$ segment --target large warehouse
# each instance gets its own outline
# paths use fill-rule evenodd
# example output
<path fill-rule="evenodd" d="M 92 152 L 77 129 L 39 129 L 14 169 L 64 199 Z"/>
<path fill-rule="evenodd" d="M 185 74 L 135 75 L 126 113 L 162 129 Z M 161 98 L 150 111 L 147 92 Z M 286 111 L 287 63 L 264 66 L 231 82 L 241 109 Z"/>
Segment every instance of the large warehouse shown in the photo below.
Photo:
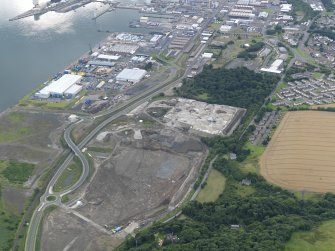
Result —
<path fill-rule="evenodd" d="M 78 81 L 79 82 L 82 77 L 77 75 L 67 74 L 66 74 L 57 80 L 52 81 L 49 85 L 46 86 L 35 94 L 36 97 L 45 99 L 50 97 L 61 98 L 65 96 L 69 97 L 69 98 L 74 96 L 78 94 L 82 89 L 82 86 L 77 85 Z"/>
<path fill-rule="evenodd" d="M 123 81 L 136 83 L 138 82 L 146 75 L 147 71 L 142 69 L 135 68 L 131 69 L 125 68 L 127 69 L 123 69 L 116 77 L 116 80 L 119 81 Z"/>

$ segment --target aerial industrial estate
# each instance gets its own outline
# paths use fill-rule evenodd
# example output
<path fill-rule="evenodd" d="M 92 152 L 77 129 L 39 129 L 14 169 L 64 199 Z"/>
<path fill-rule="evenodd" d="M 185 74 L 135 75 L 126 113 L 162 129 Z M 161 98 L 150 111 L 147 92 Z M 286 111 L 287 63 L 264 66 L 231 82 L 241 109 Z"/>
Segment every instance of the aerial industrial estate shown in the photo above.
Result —
<path fill-rule="evenodd" d="M 0 243 L 0 250 L 138 250 L 251 250 L 299 250 L 303 246 L 317 251 L 315 243 L 302 243 L 305 239 L 299 235 L 322 231 L 323 224 L 333 224 L 334 184 L 335 160 L 330 150 L 333 145 L 335 87 L 333 66 L 335 62 L 334 4 L 327 0 L 181 0 L 154 0 L 143 3 L 128 3 L 108 1 L 61 0 L 44 3 L 34 1 L 34 8 L 9 20 L 14 21 L 24 18 L 42 19 L 47 12 L 68 13 L 95 2 L 101 4 L 101 11 L 93 17 L 94 21 L 107 13 L 112 14 L 119 9 L 132 9 L 141 15 L 129 22 L 130 32 L 108 32 L 104 40 L 90 48 L 86 53 L 41 84 L 19 101 L 17 105 L 1 114 L 0 127 L 0 176 L 1 200 L 0 233 L 6 233 Z M 335 237 L 335 232 L 322 239 L 318 245 L 331 246 Z M 269 226 L 279 226 L 274 237 L 269 235 Z"/>

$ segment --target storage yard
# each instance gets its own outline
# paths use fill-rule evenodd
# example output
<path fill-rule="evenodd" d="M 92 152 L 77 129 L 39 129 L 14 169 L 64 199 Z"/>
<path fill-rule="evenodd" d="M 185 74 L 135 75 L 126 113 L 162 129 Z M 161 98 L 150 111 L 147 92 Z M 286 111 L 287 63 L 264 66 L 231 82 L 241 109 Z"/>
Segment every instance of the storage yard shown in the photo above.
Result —
<path fill-rule="evenodd" d="M 335 158 L 333 151 L 335 144 L 335 135 L 333 129 L 335 125 L 335 114 L 331 112 L 309 111 L 300 111 L 298 112 L 288 112 L 283 119 L 271 140 L 261 159 L 261 174 L 269 181 L 286 189 L 298 191 L 323 192 L 335 192 Z"/>
<path fill-rule="evenodd" d="M 239 123 L 246 111 L 245 109 L 222 105 L 209 104 L 207 103 L 189 99 L 180 98 L 155 102 L 148 107 L 153 115 L 157 114 L 164 109 L 168 112 L 162 117 L 162 121 L 168 126 L 186 129 L 197 134 L 210 136 L 217 135 L 230 135 L 234 129 Z"/>

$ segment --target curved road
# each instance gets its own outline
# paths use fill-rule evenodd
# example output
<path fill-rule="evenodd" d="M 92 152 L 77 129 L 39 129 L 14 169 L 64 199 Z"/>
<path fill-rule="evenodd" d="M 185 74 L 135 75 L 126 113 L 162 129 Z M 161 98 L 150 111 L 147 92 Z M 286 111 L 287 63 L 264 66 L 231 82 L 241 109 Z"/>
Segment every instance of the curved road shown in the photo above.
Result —
<path fill-rule="evenodd" d="M 67 128 L 64 133 L 64 139 L 72 151 L 58 169 L 56 173 L 52 178 L 49 183 L 44 194 L 40 197 L 40 204 L 34 212 L 31 219 L 28 230 L 25 245 L 25 251 L 36 251 L 36 240 L 38 236 L 39 225 L 40 225 L 43 215 L 44 210 L 50 206 L 54 205 L 57 206 L 62 206 L 61 197 L 65 195 L 73 192 L 83 184 L 89 175 L 89 163 L 81 150 L 100 130 L 117 118 L 130 112 L 159 93 L 170 88 L 187 75 L 189 71 L 185 71 L 181 76 L 176 76 L 177 72 L 177 68 L 173 68 L 172 76 L 164 81 L 159 85 L 151 88 L 130 100 L 121 106 L 114 109 L 110 110 L 108 114 L 102 114 L 110 116 L 99 124 L 77 145 L 71 140 L 71 132 L 78 122 L 73 124 Z M 61 192 L 54 192 L 53 188 L 62 173 L 73 159 L 74 155 L 75 155 L 82 161 L 83 171 L 78 181 L 71 187 Z M 54 195 L 55 200 L 49 201 L 47 198 Z"/>
<path fill-rule="evenodd" d="M 129 100 L 125 103 L 101 114 L 93 119 L 100 117 L 107 116 L 107 118 L 99 124 L 77 145 L 71 140 L 71 132 L 78 122 L 68 127 L 64 133 L 64 138 L 69 147 L 73 151 L 67 157 L 50 181 L 46 189 L 45 193 L 41 196 L 39 205 L 33 214 L 28 228 L 25 246 L 25 251 L 36 251 L 36 240 L 38 237 L 39 226 L 43 217 L 43 213 L 46 208 L 53 205 L 58 206 L 62 206 L 61 197 L 65 195 L 73 192 L 81 186 L 86 180 L 89 174 L 89 164 L 81 149 L 101 130 L 107 125 L 117 118 L 128 113 L 158 94 L 170 88 L 187 76 L 193 65 L 189 66 L 186 70 L 180 67 L 175 64 L 180 57 L 180 55 L 171 66 L 171 74 L 167 79 L 163 80 L 161 84 L 152 87 L 140 94 Z M 60 193 L 55 193 L 53 190 L 54 185 L 62 173 L 73 159 L 74 155 L 75 155 L 81 160 L 83 168 L 82 174 L 78 181 L 71 187 Z M 199 32 L 199 34 L 207 27 L 210 22 L 211 18 L 217 15 L 220 8 L 213 12 L 213 16 L 208 18 L 207 22 Z M 55 199 L 51 202 L 46 199 L 53 195 Z M 180 73 L 177 71 L 182 70 Z"/>

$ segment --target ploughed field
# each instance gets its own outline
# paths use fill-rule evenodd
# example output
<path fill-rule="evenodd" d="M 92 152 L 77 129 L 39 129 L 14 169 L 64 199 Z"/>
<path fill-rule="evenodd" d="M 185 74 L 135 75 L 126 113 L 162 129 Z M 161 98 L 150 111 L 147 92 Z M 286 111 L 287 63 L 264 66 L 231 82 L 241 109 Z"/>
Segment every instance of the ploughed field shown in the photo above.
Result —
<path fill-rule="evenodd" d="M 335 156 L 334 152 L 335 146 L 335 113 L 331 112 L 313 111 L 298 111 L 296 112 L 288 112 L 283 119 L 271 140 L 266 150 L 261 158 L 261 173 L 267 180 L 284 188 L 292 190 L 318 192 L 335 192 Z"/>

